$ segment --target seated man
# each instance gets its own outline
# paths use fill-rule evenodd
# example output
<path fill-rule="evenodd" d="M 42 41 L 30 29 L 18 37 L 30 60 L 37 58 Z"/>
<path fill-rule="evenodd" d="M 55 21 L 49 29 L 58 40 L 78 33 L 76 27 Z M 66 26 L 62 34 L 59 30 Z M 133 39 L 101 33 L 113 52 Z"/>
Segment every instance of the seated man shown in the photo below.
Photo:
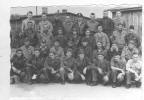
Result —
<path fill-rule="evenodd" d="M 74 82 L 76 78 L 75 69 L 76 71 L 76 61 L 74 57 L 72 55 L 72 51 L 73 50 L 69 49 L 66 51 L 66 55 L 63 60 L 62 65 L 65 70 L 66 77 L 69 82 Z"/>
<path fill-rule="evenodd" d="M 138 88 L 139 87 L 141 86 L 141 76 L 142 78 L 141 72 L 142 66 L 142 62 L 139 58 L 138 54 L 134 53 L 132 57 L 132 59 L 128 60 L 127 64 L 126 65 L 126 87 L 129 88 L 130 88 L 132 84 L 132 79 Z"/>
<path fill-rule="evenodd" d="M 103 28 L 102 25 L 98 25 L 98 33 L 95 33 L 94 38 L 95 38 L 95 42 L 97 45 L 97 42 L 101 42 L 103 47 L 106 53 L 109 49 L 110 47 L 110 42 L 108 37 L 106 33 L 103 32 Z"/>
<path fill-rule="evenodd" d="M 62 60 L 64 56 L 64 51 L 62 47 L 60 45 L 58 40 L 57 39 L 54 43 L 54 45 L 50 48 L 50 52 L 56 53 L 55 54 L 58 58 Z"/>
<path fill-rule="evenodd" d="M 27 37 L 24 42 L 24 45 L 21 47 L 19 48 L 21 49 L 23 54 L 26 59 L 26 60 L 30 60 L 34 52 L 34 47 L 30 45 L 30 41 Z"/>
<path fill-rule="evenodd" d="M 85 76 L 83 72 L 86 67 L 90 64 L 90 60 L 86 57 L 83 50 L 80 50 L 78 54 L 78 56 L 76 60 L 76 69 L 75 73 L 77 74 L 76 77 L 77 75 L 76 81 L 79 82 L 85 81 Z"/>
<path fill-rule="evenodd" d="M 109 62 L 105 59 L 104 58 L 104 53 L 100 52 L 98 54 L 98 58 L 95 62 L 94 60 L 94 63 L 97 69 L 97 74 L 96 72 L 97 76 L 97 80 L 98 78 L 97 82 L 100 81 L 98 82 L 102 82 L 103 85 L 107 85 L 108 81 L 109 83 L 110 71 L 110 66 Z"/>
<path fill-rule="evenodd" d="M 107 56 L 107 51 L 103 48 L 102 43 L 98 41 L 96 45 L 96 48 L 97 49 L 93 50 L 93 61 L 95 59 L 96 60 L 97 59 L 97 55 L 99 52 L 103 52 L 105 57 Z"/>
<path fill-rule="evenodd" d="M 125 35 L 128 33 L 124 30 L 123 25 L 124 24 L 120 23 L 118 25 L 118 29 L 115 30 L 110 38 L 112 42 L 113 44 L 113 42 L 117 44 L 118 47 L 120 52 L 122 52 L 122 50 L 125 45 Z"/>
<path fill-rule="evenodd" d="M 25 72 L 26 74 L 26 61 L 25 57 L 24 57 L 21 49 L 17 49 L 16 52 L 16 53 L 11 59 L 11 67 L 10 74 L 11 84 L 16 83 L 14 82 L 22 81 L 23 82 L 24 81 L 24 77 L 26 76 Z"/>
<path fill-rule="evenodd" d="M 43 70 L 44 76 L 45 76 L 47 81 L 53 81 L 57 82 L 61 81 L 62 84 L 65 84 L 65 75 L 64 77 L 65 73 L 64 69 L 61 65 L 61 60 L 52 52 L 50 52 L 48 57 L 46 59 L 44 65 L 44 69 Z"/>
<path fill-rule="evenodd" d="M 128 44 L 128 46 L 125 46 L 122 51 L 121 56 L 122 60 L 126 62 L 130 59 L 132 58 L 132 54 L 135 53 L 139 53 L 139 50 L 136 48 L 135 43 L 133 40 L 130 40 Z"/>
<path fill-rule="evenodd" d="M 130 33 L 126 34 L 125 39 L 126 44 L 128 44 L 130 40 L 134 40 L 136 44 L 136 47 L 139 48 L 141 44 L 141 41 L 139 35 L 138 37 L 138 33 L 137 35 L 134 29 L 134 26 L 132 25 L 131 24 L 129 28 L 129 32 Z"/>
<path fill-rule="evenodd" d="M 29 73 L 27 73 L 29 79 L 29 83 L 33 84 L 31 83 L 36 82 L 40 81 L 40 75 L 42 74 L 42 70 L 44 66 L 44 58 L 40 53 L 39 49 L 37 48 L 35 48 L 34 53 L 34 54 L 31 59 L 31 61 L 30 59 L 27 63 L 28 68 L 29 66 Z"/>
<path fill-rule="evenodd" d="M 127 65 L 123 62 L 118 54 L 116 54 L 112 57 L 111 61 L 111 65 L 112 73 L 111 72 L 112 80 L 112 87 L 114 88 L 118 86 L 116 85 L 121 85 L 124 80 L 125 72 L 125 65 Z"/>
<path fill-rule="evenodd" d="M 59 28 L 58 30 L 58 34 L 54 37 L 54 41 L 59 41 L 61 47 L 64 48 L 65 48 L 66 44 L 66 40 L 67 40 L 66 36 L 65 36 L 63 31 L 62 28 Z"/>

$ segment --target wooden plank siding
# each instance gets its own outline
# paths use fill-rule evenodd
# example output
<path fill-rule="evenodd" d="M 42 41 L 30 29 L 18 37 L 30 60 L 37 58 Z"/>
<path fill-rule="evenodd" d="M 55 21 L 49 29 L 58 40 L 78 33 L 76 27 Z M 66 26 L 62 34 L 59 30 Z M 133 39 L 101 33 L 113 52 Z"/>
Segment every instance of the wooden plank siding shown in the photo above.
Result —
<path fill-rule="evenodd" d="M 128 10 L 126 9 L 121 11 L 120 9 L 121 13 L 122 13 L 122 17 L 125 19 L 127 31 L 128 31 L 128 29 L 130 25 L 134 25 L 136 33 L 141 37 L 142 40 L 142 9 L 137 9 L 139 10 L 133 9 L 135 10 Z M 115 10 L 115 12 L 113 9 L 112 11 L 112 18 L 114 18 L 116 14 L 116 11 L 119 11 L 119 10 Z"/>

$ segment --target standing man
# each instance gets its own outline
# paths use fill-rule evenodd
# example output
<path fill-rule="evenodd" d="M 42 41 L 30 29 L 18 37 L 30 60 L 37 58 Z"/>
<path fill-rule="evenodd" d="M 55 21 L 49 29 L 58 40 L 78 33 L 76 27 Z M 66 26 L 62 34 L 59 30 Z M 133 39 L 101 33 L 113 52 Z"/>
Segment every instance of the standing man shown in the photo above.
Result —
<path fill-rule="evenodd" d="M 93 13 L 91 13 L 90 16 L 91 19 L 88 21 L 87 22 L 88 29 L 89 29 L 92 34 L 92 35 L 96 33 L 97 31 L 97 27 L 99 23 L 97 22 L 95 18 L 95 14 Z"/>
<path fill-rule="evenodd" d="M 111 37 L 110 37 L 113 44 L 115 42 L 117 44 L 120 51 L 120 53 L 125 45 L 125 35 L 128 33 L 123 29 L 123 25 L 124 24 L 120 23 L 119 22 L 118 27 L 113 33 Z"/>
<path fill-rule="evenodd" d="M 96 45 L 98 43 L 96 42 L 101 42 L 103 47 L 104 47 L 106 53 L 109 49 L 110 47 L 110 42 L 108 36 L 107 37 L 106 33 L 103 32 L 103 28 L 102 25 L 98 25 L 98 34 L 97 32 L 94 36 Z"/>
<path fill-rule="evenodd" d="M 53 27 L 50 21 L 48 19 L 47 21 L 47 16 L 44 12 L 42 15 L 42 20 L 39 24 L 39 29 L 40 33 L 39 36 L 40 42 L 42 40 L 46 40 L 46 42 L 49 48 L 51 46 L 52 36 L 53 36 L 52 31 L 53 31 Z"/>
<path fill-rule="evenodd" d="M 77 14 L 78 17 L 76 23 L 74 25 L 74 29 L 75 27 L 78 31 L 78 35 L 81 37 L 83 37 L 86 29 L 87 27 L 86 23 L 83 18 L 83 15 L 80 13 Z"/>
<path fill-rule="evenodd" d="M 114 23 L 112 19 L 108 17 L 108 12 L 106 11 L 104 11 L 103 14 L 102 22 L 101 23 L 103 28 L 103 32 L 107 34 L 108 36 L 109 37 L 110 37 L 114 29 Z"/>
<path fill-rule="evenodd" d="M 28 28 L 28 22 L 31 22 L 32 24 L 32 28 L 36 29 L 34 28 L 36 28 L 35 23 L 36 22 L 32 19 L 33 15 L 33 12 L 31 11 L 30 10 L 27 14 L 27 19 L 23 20 L 22 25 L 22 34 L 24 31 L 25 30 Z"/>
<path fill-rule="evenodd" d="M 126 23 L 123 17 L 122 16 L 120 11 L 117 11 L 116 13 L 116 17 L 113 19 L 114 23 L 114 28 L 117 29 L 119 24 L 123 24 L 124 28 L 126 27 Z"/>
<path fill-rule="evenodd" d="M 70 35 L 74 24 L 70 17 L 71 16 L 66 16 L 66 17 L 63 23 L 64 31 L 67 37 L 71 36 Z"/>

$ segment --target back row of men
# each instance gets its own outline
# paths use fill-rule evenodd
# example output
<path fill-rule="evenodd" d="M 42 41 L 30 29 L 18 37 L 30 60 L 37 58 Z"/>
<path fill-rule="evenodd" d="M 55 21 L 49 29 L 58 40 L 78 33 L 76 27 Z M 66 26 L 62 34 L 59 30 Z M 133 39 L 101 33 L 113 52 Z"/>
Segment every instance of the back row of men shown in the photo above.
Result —
<path fill-rule="evenodd" d="M 115 87 L 123 83 L 126 83 L 126 87 L 130 87 L 132 83 L 133 78 L 136 86 L 140 86 L 141 74 L 141 61 L 139 58 L 141 54 L 141 43 L 140 39 L 134 30 L 134 25 L 130 25 L 128 34 L 125 30 L 125 23 L 120 14 L 120 12 L 117 12 L 117 16 L 114 21 L 107 17 L 107 12 L 104 12 L 103 20 L 99 24 L 95 19 L 95 14 L 93 13 L 90 14 L 91 20 L 85 22 L 81 13 L 78 13 L 78 21 L 74 23 L 71 19 L 70 16 L 66 16 L 65 22 L 61 22 L 56 16 L 55 24 L 53 24 L 47 20 L 47 16 L 44 12 L 42 15 L 42 20 L 39 24 L 38 31 L 35 27 L 35 22 L 32 18 L 32 13 L 31 11 L 27 13 L 28 18 L 22 22 L 22 32 L 18 35 L 21 37 L 19 42 L 23 45 L 16 49 L 16 53 L 11 57 L 11 62 L 12 66 L 11 71 L 11 80 L 13 84 L 15 77 L 19 77 L 20 81 L 31 83 L 37 81 L 35 82 L 40 82 L 61 81 L 61 83 L 65 83 L 65 81 L 72 82 L 81 82 L 86 81 L 87 84 L 93 86 L 98 84 L 99 82 L 105 85 L 112 81 L 112 86 Z"/>

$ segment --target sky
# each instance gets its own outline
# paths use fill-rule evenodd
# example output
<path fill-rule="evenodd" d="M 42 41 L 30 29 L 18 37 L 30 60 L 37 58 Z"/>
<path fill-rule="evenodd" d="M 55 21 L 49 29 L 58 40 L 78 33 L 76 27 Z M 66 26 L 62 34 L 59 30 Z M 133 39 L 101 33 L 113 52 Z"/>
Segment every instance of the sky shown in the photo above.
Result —
<path fill-rule="evenodd" d="M 84 16 L 89 17 L 89 16 L 91 12 L 95 13 L 95 14 L 97 18 L 101 18 L 103 15 L 103 11 L 107 9 L 118 7 L 132 7 L 137 5 L 120 5 L 122 6 L 111 5 L 107 6 L 109 5 L 91 5 L 87 6 L 89 5 L 85 6 L 68 6 L 62 5 L 64 6 L 44 6 L 48 8 L 48 13 L 56 13 L 58 9 L 59 10 L 60 10 L 61 13 L 62 9 L 67 9 L 68 12 L 77 13 L 81 12 Z M 30 6 L 28 7 L 11 7 L 10 11 L 12 15 L 13 14 L 24 15 L 29 11 L 32 11 L 35 16 L 36 14 L 36 6 Z M 42 12 L 42 6 L 38 6 L 37 8 L 37 12 L 39 16 Z"/>

